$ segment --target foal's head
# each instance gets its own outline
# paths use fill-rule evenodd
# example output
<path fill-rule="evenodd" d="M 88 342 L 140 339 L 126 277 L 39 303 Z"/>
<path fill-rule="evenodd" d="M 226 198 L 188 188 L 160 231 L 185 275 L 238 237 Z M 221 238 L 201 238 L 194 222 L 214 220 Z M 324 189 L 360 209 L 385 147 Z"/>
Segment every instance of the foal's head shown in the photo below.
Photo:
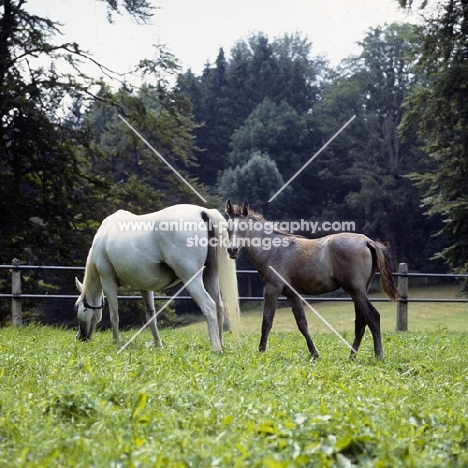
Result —
<path fill-rule="evenodd" d="M 100 299 L 100 304 L 92 305 L 88 303 L 86 296 L 83 292 L 83 285 L 76 277 L 75 279 L 76 285 L 80 292 L 81 293 L 74 305 L 74 309 L 79 323 L 78 332 L 75 338 L 85 341 L 90 340 L 97 324 L 102 320 L 102 310 L 104 306 L 104 297 L 103 293 Z"/>
<path fill-rule="evenodd" d="M 230 244 L 227 250 L 231 259 L 236 259 L 239 251 L 243 244 L 242 239 L 246 238 L 247 229 L 239 229 L 239 223 L 242 221 L 247 221 L 249 214 L 249 206 L 247 201 L 244 202 L 243 206 L 237 205 L 232 205 L 229 199 L 226 204 L 225 210 L 229 217 L 228 226 L 228 232 L 230 240 Z"/>

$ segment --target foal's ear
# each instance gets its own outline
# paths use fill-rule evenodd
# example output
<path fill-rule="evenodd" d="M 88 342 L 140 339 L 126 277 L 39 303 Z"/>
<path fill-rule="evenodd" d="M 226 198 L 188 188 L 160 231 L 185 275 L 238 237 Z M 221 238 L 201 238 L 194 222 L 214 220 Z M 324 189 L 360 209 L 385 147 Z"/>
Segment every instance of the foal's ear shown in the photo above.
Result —
<path fill-rule="evenodd" d="M 226 214 L 231 215 L 233 212 L 233 207 L 229 198 L 226 203 L 226 205 L 225 210 Z"/>
<path fill-rule="evenodd" d="M 81 293 L 83 289 L 83 284 L 78 280 L 79 279 L 75 277 L 75 282 L 76 286 L 80 293 Z"/>
<path fill-rule="evenodd" d="M 249 209 L 249 205 L 247 200 L 244 201 L 243 210 L 243 214 L 244 216 L 248 216 Z"/>

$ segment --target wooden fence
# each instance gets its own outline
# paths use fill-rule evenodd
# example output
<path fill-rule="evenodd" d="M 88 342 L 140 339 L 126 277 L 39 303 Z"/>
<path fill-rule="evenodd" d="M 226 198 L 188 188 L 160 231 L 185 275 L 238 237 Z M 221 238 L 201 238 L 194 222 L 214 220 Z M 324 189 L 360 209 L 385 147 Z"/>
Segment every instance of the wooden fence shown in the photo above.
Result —
<path fill-rule="evenodd" d="M 84 267 L 22 265 L 18 259 L 14 259 L 10 265 L 0 265 L 0 269 L 7 269 L 12 271 L 11 275 L 11 293 L 0 293 L 0 298 L 11 298 L 11 321 L 14 326 L 18 326 L 22 325 L 22 299 L 71 299 L 76 300 L 77 295 L 30 294 L 22 294 L 22 287 L 21 270 L 57 270 L 84 271 Z M 468 303 L 468 299 L 440 298 L 410 298 L 408 294 L 408 278 L 413 277 L 420 277 L 427 278 L 431 277 L 442 278 L 468 278 L 468 274 L 445 274 L 423 273 L 408 273 L 408 268 L 406 263 L 400 263 L 398 272 L 394 273 L 397 278 L 398 291 L 400 296 L 396 306 L 396 331 L 407 331 L 408 327 L 408 302 L 463 302 Z M 303 297 L 308 301 L 318 301 L 322 302 L 327 301 L 333 302 L 344 301 L 353 301 L 348 297 L 320 297 Z M 262 301 L 264 297 L 258 296 L 241 296 L 240 301 Z M 243 274 L 257 274 L 256 270 L 237 270 L 238 275 Z M 132 300 L 141 299 L 141 296 L 119 296 L 119 299 Z M 378 297 L 376 298 L 370 298 L 371 302 L 388 302 L 388 298 Z M 190 300 L 191 296 L 177 296 L 174 300 Z M 155 300 L 167 300 L 168 296 L 155 296 Z M 279 300 L 288 300 L 280 296 Z"/>

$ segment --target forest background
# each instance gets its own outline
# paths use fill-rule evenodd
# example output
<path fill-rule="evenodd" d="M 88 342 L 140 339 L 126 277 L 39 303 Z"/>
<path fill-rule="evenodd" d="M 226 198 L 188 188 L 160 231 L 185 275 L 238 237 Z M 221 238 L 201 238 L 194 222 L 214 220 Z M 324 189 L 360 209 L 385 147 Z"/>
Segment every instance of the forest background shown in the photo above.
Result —
<path fill-rule="evenodd" d="M 61 25 L 28 12 L 27 3 L 21 0 L 2 0 L 0 24 L 0 241 L 1 262 L 9 265 L 14 257 L 26 264 L 83 266 L 94 235 L 102 220 L 120 207 L 141 214 L 179 203 L 202 204 L 200 200 L 118 116 L 122 116 L 209 201 L 207 205 L 222 210 L 227 197 L 238 203 L 248 199 L 251 206 L 272 220 L 355 221 L 356 231 L 387 244 L 391 250 L 394 270 L 400 262 L 408 262 L 410 271 L 466 273 L 468 264 L 468 7 L 461 1 L 422 2 L 416 5 L 400 0 L 401 8 L 417 9 L 423 19 L 419 25 L 391 24 L 370 29 L 360 44 L 361 52 L 332 69 L 323 58 L 314 56 L 313 44 L 299 33 L 272 38 L 260 33 L 235 43 L 228 54 L 221 48 L 213 63 L 207 63 L 201 75 L 181 69 L 172 53 L 159 45 L 153 57 L 140 62 L 133 71 L 141 80 L 137 86 L 100 64 L 103 78 L 97 80 L 81 72 L 84 61 L 96 61 L 76 44 L 57 41 Z M 26 272 L 23 279 L 28 293 L 75 293 L 69 275 Z M 123 9 L 142 22 L 157 12 L 144 0 L 120 3 L 108 0 L 109 19 Z M 35 308 L 35 318 L 48 323 L 72 323 L 71 307 L 59 305 Z M 354 115 L 354 121 L 271 204 L 267 201 L 295 173 Z M 10 304 L 1 304 L 1 320 L 6 322 Z M 0 288 L 8 291 L 8 276 L 0 278 Z M 240 267 L 249 268 L 244 257 Z"/>

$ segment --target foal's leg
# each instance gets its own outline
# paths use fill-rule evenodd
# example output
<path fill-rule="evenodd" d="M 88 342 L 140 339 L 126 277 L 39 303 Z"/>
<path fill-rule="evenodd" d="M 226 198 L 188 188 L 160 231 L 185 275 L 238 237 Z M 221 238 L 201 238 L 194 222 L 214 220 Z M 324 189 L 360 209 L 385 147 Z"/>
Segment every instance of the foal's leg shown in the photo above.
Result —
<path fill-rule="evenodd" d="M 381 338 L 380 323 L 380 314 L 370 302 L 365 292 L 362 293 L 358 293 L 352 297 L 355 304 L 355 308 L 360 311 L 360 315 L 356 311 L 356 329 L 359 333 L 356 334 L 355 341 L 356 346 L 359 346 L 364 330 L 362 315 L 364 317 L 365 323 L 369 328 L 373 336 L 375 357 L 383 359 L 384 356 Z M 357 352 L 357 347 L 353 347 Z"/>
<path fill-rule="evenodd" d="M 288 298 L 298 327 L 300 331 L 305 338 L 307 343 L 308 348 L 310 352 L 314 358 L 318 358 L 320 354 L 314 344 L 310 336 L 308 329 L 308 325 L 301 299 L 296 295 L 294 295 Z"/>
<path fill-rule="evenodd" d="M 355 304 L 355 338 L 352 347 L 350 358 L 355 358 L 361 343 L 363 337 L 365 332 L 366 321 L 365 316 L 361 309 Z"/>
<path fill-rule="evenodd" d="M 154 318 L 155 313 L 154 302 L 154 295 L 153 291 L 149 291 L 141 290 L 142 298 L 145 305 L 145 313 L 147 322 L 150 321 L 149 326 L 154 338 L 155 346 L 158 347 L 162 347 L 162 342 L 158 332 L 156 318 Z"/>
<path fill-rule="evenodd" d="M 277 300 L 279 295 L 277 291 L 274 287 L 266 285 L 264 288 L 264 306 L 262 323 L 261 334 L 261 338 L 259 346 L 259 351 L 262 352 L 266 351 L 268 336 L 270 331 L 272 327 L 273 321 L 275 315 L 277 304 Z"/>

